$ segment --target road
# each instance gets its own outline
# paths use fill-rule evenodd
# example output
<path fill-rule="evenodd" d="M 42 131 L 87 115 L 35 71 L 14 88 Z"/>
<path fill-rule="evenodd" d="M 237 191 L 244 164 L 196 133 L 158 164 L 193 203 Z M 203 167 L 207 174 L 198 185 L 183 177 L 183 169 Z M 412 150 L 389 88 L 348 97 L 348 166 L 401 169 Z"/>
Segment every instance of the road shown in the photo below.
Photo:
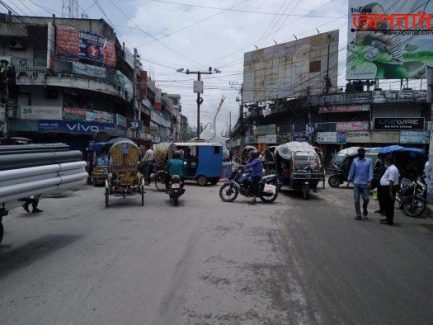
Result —
<path fill-rule="evenodd" d="M 177 208 L 172 205 L 165 194 L 148 189 L 144 208 L 139 205 L 139 198 L 115 199 L 109 210 L 104 207 L 103 188 L 86 187 L 63 198 L 49 198 L 42 200 L 40 206 L 45 212 L 38 215 L 27 215 L 20 207 L 4 220 L 6 230 L 4 242 L 0 247 L 0 319 L 1 324 L 288 324 L 433 324 L 433 220 L 407 218 L 396 212 L 396 225 L 392 227 L 380 225 L 377 216 L 370 214 L 369 219 L 361 222 L 354 220 L 351 191 L 343 189 L 322 189 L 307 202 L 293 194 L 281 194 L 275 204 L 248 205 L 244 197 L 233 203 L 222 203 L 217 196 L 218 187 L 201 187 L 190 185 Z"/>

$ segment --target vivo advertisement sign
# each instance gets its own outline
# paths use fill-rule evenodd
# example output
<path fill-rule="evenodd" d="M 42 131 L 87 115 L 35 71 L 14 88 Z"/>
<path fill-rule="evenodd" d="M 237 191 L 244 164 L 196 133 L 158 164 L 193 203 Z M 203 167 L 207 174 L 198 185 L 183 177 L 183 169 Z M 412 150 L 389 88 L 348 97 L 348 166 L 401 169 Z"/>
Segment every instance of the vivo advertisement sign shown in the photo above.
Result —
<path fill-rule="evenodd" d="M 83 121 L 67 121 L 59 120 L 61 121 L 51 120 L 39 120 L 38 128 L 39 132 L 44 133 L 64 133 L 73 134 L 88 135 L 92 135 L 97 132 L 101 131 L 105 131 L 111 135 L 122 136 L 126 135 L 126 129 L 124 128 L 117 127 L 113 124 L 109 123 L 89 122 Z"/>

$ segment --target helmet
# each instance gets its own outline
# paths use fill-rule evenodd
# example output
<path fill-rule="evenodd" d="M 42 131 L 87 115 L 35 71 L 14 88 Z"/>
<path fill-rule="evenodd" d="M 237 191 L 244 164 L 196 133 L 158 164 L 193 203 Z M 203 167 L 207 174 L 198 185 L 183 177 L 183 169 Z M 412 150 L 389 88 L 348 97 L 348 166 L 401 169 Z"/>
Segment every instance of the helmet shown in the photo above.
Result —
<path fill-rule="evenodd" d="M 173 156 L 174 159 L 180 159 L 181 157 L 181 152 L 179 151 L 174 151 Z"/>

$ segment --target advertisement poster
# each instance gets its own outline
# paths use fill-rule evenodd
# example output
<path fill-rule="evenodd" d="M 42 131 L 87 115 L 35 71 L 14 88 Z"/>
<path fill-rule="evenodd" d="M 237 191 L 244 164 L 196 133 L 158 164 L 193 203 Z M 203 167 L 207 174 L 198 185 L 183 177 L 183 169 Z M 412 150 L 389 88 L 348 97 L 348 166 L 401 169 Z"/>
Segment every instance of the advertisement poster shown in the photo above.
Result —
<path fill-rule="evenodd" d="M 30 120 L 48 119 L 55 120 L 62 120 L 63 116 L 62 111 L 62 107 L 39 106 L 29 106 L 21 105 L 19 108 L 20 118 Z"/>
<path fill-rule="evenodd" d="M 414 118 L 374 118 L 374 128 L 378 130 L 399 129 L 405 129 L 424 130 L 424 125 L 425 119 L 416 117 Z"/>
<path fill-rule="evenodd" d="M 44 133 L 62 133 L 75 134 L 92 135 L 97 132 L 104 131 L 112 135 L 119 135 L 123 131 L 118 129 L 113 124 L 93 122 L 79 121 L 64 121 L 44 120 L 40 120 L 38 124 L 38 128 L 39 132 Z"/>
<path fill-rule="evenodd" d="M 103 62 L 105 66 L 111 68 L 115 68 L 116 66 L 116 53 L 115 44 L 113 41 L 107 40 L 106 40 L 104 44 L 104 60 Z"/>
<path fill-rule="evenodd" d="M 72 107 L 64 107 L 63 112 L 63 119 L 66 120 L 72 120 L 85 121 L 86 119 L 86 114 L 87 110 L 85 109 L 78 108 Z"/>
<path fill-rule="evenodd" d="M 97 78 L 106 79 L 107 75 L 107 71 L 105 68 L 91 65 L 84 64 L 76 62 L 72 62 L 72 73 L 77 74 L 84 75 Z"/>
<path fill-rule="evenodd" d="M 78 61 L 80 53 L 80 33 L 78 29 L 71 27 L 67 26 L 57 25 L 56 28 L 56 45 L 57 59 L 65 61 Z"/>
<path fill-rule="evenodd" d="M 336 123 L 336 130 L 339 131 L 345 132 L 346 131 L 365 131 L 369 130 L 369 122 L 365 121 L 355 121 L 353 122 L 340 122 Z"/>
<path fill-rule="evenodd" d="M 114 119 L 114 115 L 112 113 L 94 110 L 87 110 L 86 113 L 86 121 L 94 121 L 102 123 L 109 123 L 113 124 L 115 123 Z"/>
<path fill-rule="evenodd" d="M 88 60 L 89 61 L 98 62 L 102 63 L 103 61 L 105 38 L 93 33 L 86 32 L 80 31 L 80 51 L 79 55 L 80 59 Z"/>
<path fill-rule="evenodd" d="M 350 0 L 348 18 L 347 72 L 346 79 L 402 79 L 413 78 L 418 79 L 426 77 L 426 67 L 432 64 L 433 53 L 433 35 L 431 31 L 431 16 L 433 12 L 433 2 L 429 0 L 409 0 L 405 1 L 385 0 Z"/>
<path fill-rule="evenodd" d="M 47 46 L 47 69 L 52 71 L 55 70 L 55 64 L 56 60 L 55 55 L 55 27 L 52 22 L 48 23 Z"/>

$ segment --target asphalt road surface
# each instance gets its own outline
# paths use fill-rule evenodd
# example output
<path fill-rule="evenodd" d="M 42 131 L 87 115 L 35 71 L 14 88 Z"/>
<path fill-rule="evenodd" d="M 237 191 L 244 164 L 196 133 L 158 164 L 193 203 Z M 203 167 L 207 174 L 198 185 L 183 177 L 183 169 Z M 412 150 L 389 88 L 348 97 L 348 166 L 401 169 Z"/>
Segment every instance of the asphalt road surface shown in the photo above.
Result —
<path fill-rule="evenodd" d="M 40 206 L 45 212 L 38 215 L 28 215 L 20 207 L 4 219 L 6 230 L 4 241 L 0 247 L 0 324 L 123 324 L 429 324 L 433 324 L 433 219 L 410 219 L 397 212 L 395 227 L 380 225 L 378 216 L 370 213 L 368 221 L 355 221 L 352 203 L 352 192 L 344 189 L 322 189 L 308 201 L 292 194 L 282 194 L 273 205 L 258 204 L 251 207 L 242 196 L 236 203 L 223 203 L 218 197 L 218 186 L 208 187 L 189 186 L 178 207 L 174 207 L 166 194 L 148 190 L 143 208 L 138 197 L 113 199 L 110 209 L 104 207 L 103 188 L 86 187 L 81 191 L 72 193 L 64 198 L 49 198 L 41 200 Z"/>

